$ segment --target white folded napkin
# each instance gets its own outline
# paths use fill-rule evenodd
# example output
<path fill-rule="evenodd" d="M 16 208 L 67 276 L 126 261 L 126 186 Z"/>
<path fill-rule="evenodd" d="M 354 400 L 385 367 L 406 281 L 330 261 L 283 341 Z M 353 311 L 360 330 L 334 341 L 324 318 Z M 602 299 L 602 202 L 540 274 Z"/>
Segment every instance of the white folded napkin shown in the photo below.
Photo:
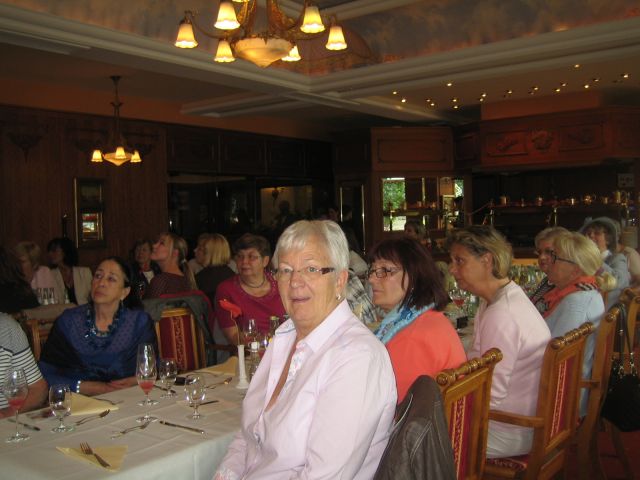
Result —
<path fill-rule="evenodd" d="M 118 410 L 118 406 L 112 404 L 108 402 L 99 400 L 76 393 L 72 393 L 71 410 L 70 416 L 75 416 L 97 414 L 109 409 L 113 411 Z"/>
<path fill-rule="evenodd" d="M 113 472 L 118 471 L 121 467 L 128 449 L 128 446 L 124 445 L 111 445 L 109 446 L 104 446 L 92 447 L 94 452 L 101 456 L 112 467 L 102 467 L 95 457 L 92 455 L 84 454 L 80 448 L 60 447 L 55 447 L 61 452 L 75 459 L 90 463 L 100 468 Z"/>
<path fill-rule="evenodd" d="M 199 370 L 201 372 L 224 375 L 229 375 L 233 376 L 236 375 L 238 366 L 238 357 L 234 356 L 230 356 L 224 363 L 216 365 L 211 366 L 207 368 Z"/>

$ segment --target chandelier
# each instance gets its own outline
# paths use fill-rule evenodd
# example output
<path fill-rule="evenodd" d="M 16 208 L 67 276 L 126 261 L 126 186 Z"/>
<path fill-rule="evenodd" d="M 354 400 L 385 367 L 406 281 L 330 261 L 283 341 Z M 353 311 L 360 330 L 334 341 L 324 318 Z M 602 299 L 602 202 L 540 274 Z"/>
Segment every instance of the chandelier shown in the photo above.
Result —
<path fill-rule="evenodd" d="M 218 44 L 214 60 L 220 63 L 234 62 L 237 56 L 264 68 L 279 60 L 294 62 L 302 59 L 295 41 L 319 34 L 326 29 L 317 6 L 311 5 L 309 1 L 305 0 L 303 8 L 297 19 L 290 18 L 280 10 L 277 0 L 266 0 L 266 15 L 267 25 L 265 30 L 257 33 L 254 30 L 259 0 L 232 0 L 240 5 L 237 12 L 231 0 L 221 0 L 215 24 L 220 33 L 210 33 L 196 22 L 197 12 L 187 11 L 179 25 L 179 29 L 175 45 L 180 48 L 195 48 L 198 44 L 195 38 L 193 27 L 206 36 L 217 39 Z M 347 46 L 342 29 L 337 23 L 336 17 L 332 15 L 328 40 L 325 46 L 326 50 L 345 50 Z"/>
<path fill-rule="evenodd" d="M 114 110 L 114 128 L 110 134 L 105 150 L 105 154 L 99 147 L 93 150 L 91 161 L 95 163 L 106 161 L 110 162 L 118 166 L 120 166 L 128 161 L 132 163 L 140 163 L 142 160 L 138 151 L 128 147 L 120 130 L 120 107 L 124 104 L 119 100 L 118 91 L 118 83 L 121 77 L 119 76 L 110 76 L 114 85 L 115 99 L 111 104 Z"/>

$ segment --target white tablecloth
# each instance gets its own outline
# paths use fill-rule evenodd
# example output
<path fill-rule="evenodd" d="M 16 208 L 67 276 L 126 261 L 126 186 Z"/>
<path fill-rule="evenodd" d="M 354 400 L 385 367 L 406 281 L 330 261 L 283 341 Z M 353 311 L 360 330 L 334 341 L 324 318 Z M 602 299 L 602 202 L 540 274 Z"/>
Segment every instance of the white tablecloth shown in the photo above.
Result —
<path fill-rule="evenodd" d="M 206 416 L 198 420 L 186 419 L 192 409 L 173 399 L 162 399 L 159 404 L 148 409 L 154 416 L 171 422 L 203 429 L 206 433 L 202 435 L 155 422 L 142 431 L 137 430 L 115 439 L 111 439 L 111 433 L 137 424 L 135 419 L 145 412 L 145 408 L 135 404 L 144 397 L 142 391 L 138 386 L 99 397 L 125 401 L 118 405 L 119 409 L 100 419 L 93 420 L 77 427 L 75 431 L 61 434 L 50 431 L 59 421 L 53 418 L 32 420 L 21 413 L 20 419 L 40 427 L 42 431 L 23 430 L 31 436 L 30 440 L 15 444 L 5 443 L 5 439 L 15 431 L 15 424 L 5 419 L 0 422 L 0 478 L 11 479 L 103 479 L 194 479 L 211 480 L 215 471 L 240 424 L 241 402 L 244 392 L 235 388 L 235 381 L 231 384 L 207 391 L 207 400 L 220 399 L 219 403 L 201 406 L 199 411 Z M 87 442 L 93 447 L 108 445 L 128 445 L 128 451 L 121 469 L 117 472 L 111 472 L 74 459 L 56 450 L 57 446 L 78 448 L 81 441 Z M 150 398 L 160 399 L 161 391 L 154 388 Z M 72 423 L 82 417 L 66 417 L 65 423 Z M 182 400 L 182 388 L 176 385 L 178 400 Z M 225 376 L 211 377 L 211 383 L 223 380 Z"/>

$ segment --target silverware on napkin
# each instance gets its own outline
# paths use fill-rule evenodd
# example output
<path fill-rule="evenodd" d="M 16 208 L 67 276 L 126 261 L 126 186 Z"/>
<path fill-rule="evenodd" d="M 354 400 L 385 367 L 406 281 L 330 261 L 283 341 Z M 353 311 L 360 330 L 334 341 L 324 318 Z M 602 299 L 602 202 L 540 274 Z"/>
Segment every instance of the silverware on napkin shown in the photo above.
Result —
<path fill-rule="evenodd" d="M 28 429 L 35 431 L 40 431 L 41 429 L 37 426 L 18 421 L 17 423 L 22 426 Z M 16 422 L 15 418 L 9 418 L 8 420 L 11 422 L 16 423 Z"/>
<path fill-rule="evenodd" d="M 161 420 L 158 423 L 168 426 L 180 428 L 191 431 L 201 434 L 205 434 L 205 431 L 201 429 L 196 428 L 172 423 L 167 421 Z"/>

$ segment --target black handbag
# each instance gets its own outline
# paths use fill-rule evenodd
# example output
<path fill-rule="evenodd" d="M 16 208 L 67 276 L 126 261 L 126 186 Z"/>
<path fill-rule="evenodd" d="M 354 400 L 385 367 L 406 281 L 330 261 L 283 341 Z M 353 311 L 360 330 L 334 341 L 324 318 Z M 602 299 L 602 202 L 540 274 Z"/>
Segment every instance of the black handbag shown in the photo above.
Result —
<path fill-rule="evenodd" d="M 640 430 L 640 382 L 634 361 L 634 355 L 630 343 L 627 327 L 626 315 L 621 315 L 618 320 L 620 324 L 617 346 L 618 358 L 614 359 L 607 392 L 601 413 L 602 417 L 609 421 L 621 431 L 628 432 Z M 625 342 L 629 353 L 629 373 L 625 373 L 624 362 Z"/>

